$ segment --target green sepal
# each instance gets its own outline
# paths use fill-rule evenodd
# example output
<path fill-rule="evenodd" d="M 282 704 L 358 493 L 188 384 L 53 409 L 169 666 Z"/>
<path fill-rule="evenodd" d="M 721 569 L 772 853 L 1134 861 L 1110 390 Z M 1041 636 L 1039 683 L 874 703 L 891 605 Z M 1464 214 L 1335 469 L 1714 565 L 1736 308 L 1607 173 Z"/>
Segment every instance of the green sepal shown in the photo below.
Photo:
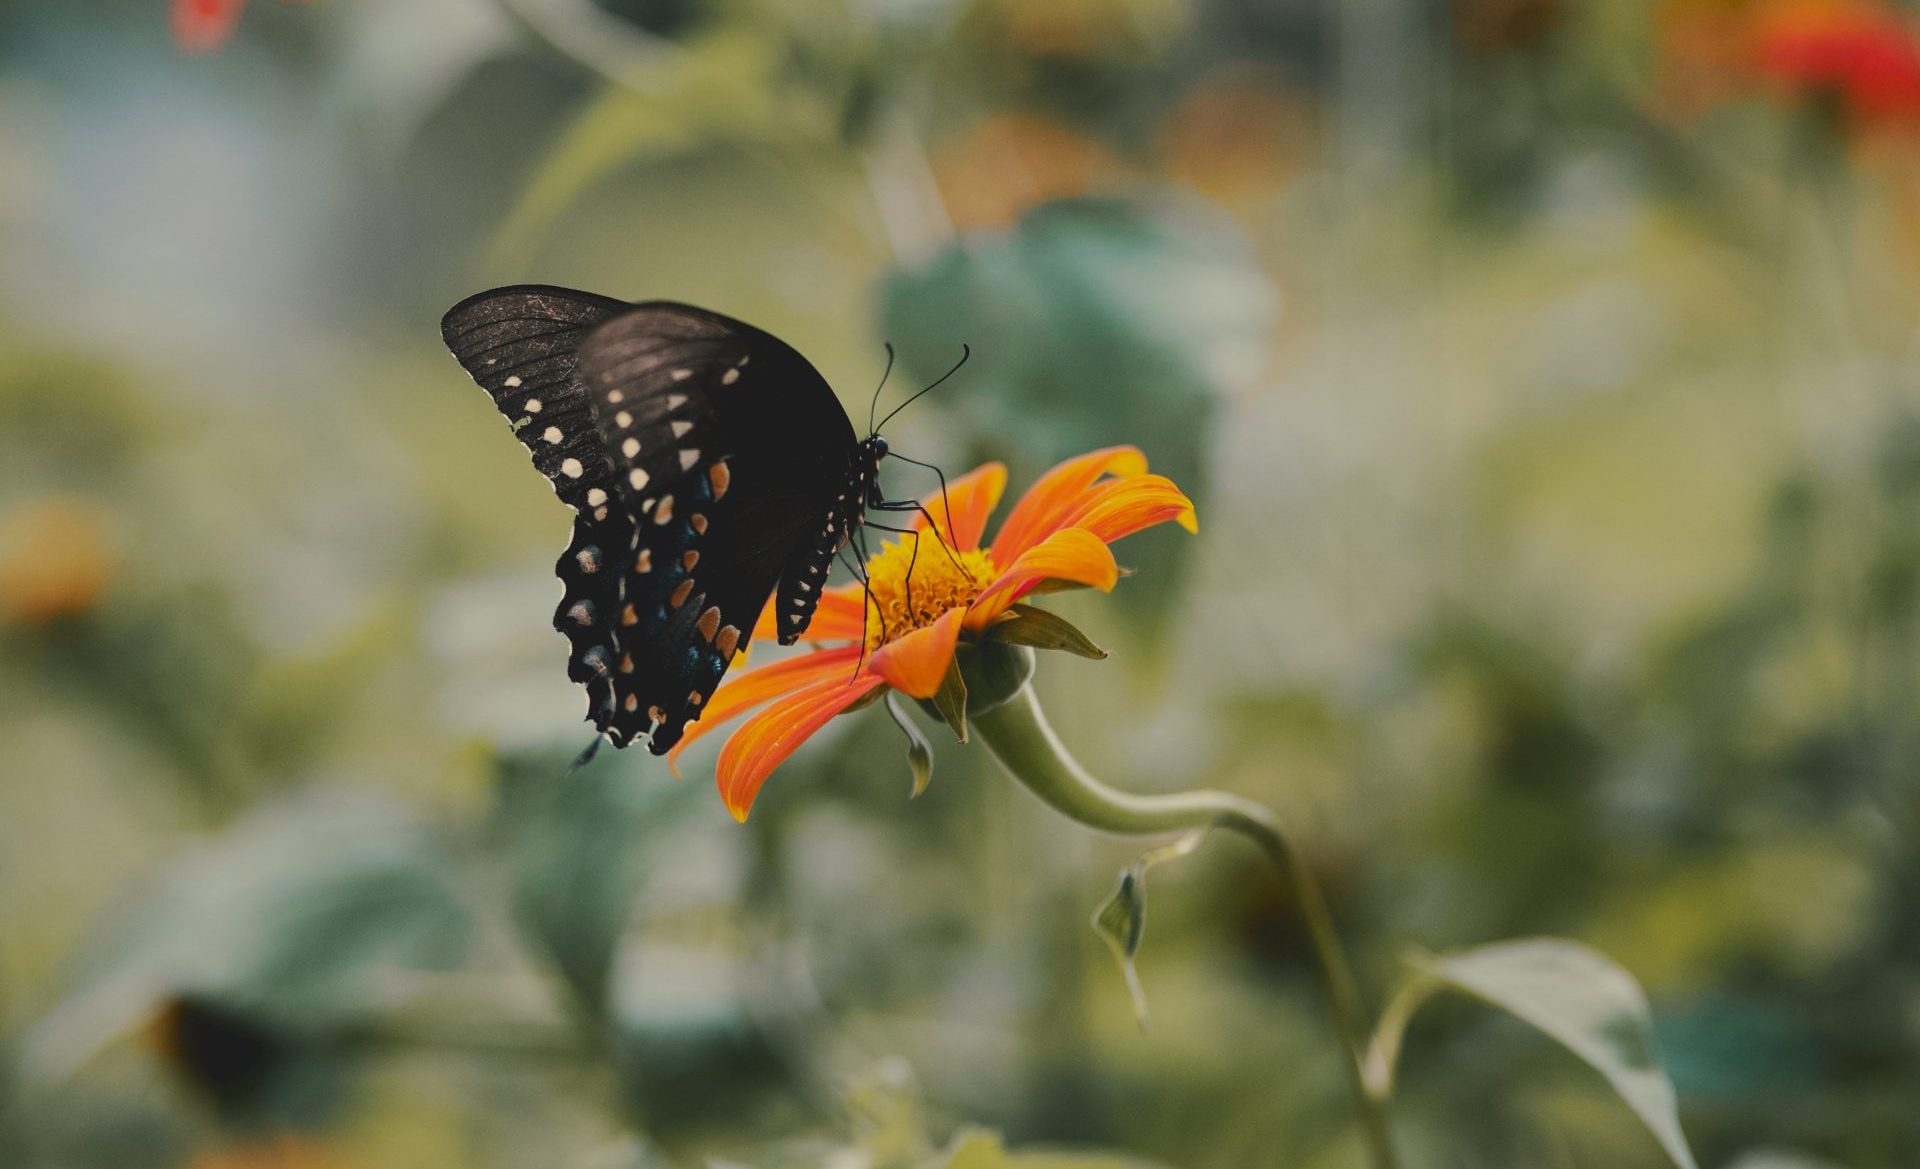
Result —
<path fill-rule="evenodd" d="M 1105 659 L 1109 653 L 1096 645 L 1072 624 L 1059 616 L 1046 610 L 1024 605 L 1014 605 L 1008 612 L 1008 617 L 991 625 L 986 632 L 990 640 L 1040 649 L 1064 651 L 1095 660 Z"/>
<path fill-rule="evenodd" d="M 945 722 L 954 732 L 958 742 L 965 744 L 968 740 L 967 710 L 968 700 L 968 688 L 956 656 L 949 665 L 940 687 L 931 698 L 918 700 L 922 707 Z"/>
<path fill-rule="evenodd" d="M 913 721 L 908 713 L 897 701 L 894 692 L 886 689 L 886 707 L 890 716 L 908 740 L 907 759 L 914 778 L 910 798 L 920 796 L 929 785 L 933 766 L 933 754 L 930 742 Z"/>

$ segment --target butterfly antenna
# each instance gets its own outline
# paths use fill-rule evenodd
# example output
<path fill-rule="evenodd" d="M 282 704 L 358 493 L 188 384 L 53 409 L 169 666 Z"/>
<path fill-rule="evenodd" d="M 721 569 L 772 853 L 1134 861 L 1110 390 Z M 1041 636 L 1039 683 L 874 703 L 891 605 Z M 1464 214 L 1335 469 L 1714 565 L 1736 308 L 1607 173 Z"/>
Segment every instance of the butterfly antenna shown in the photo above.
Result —
<path fill-rule="evenodd" d="M 963 344 L 963 355 L 955 365 L 931 384 L 914 394 L 887 415 L 872 430 L 876 432 L 908 405 L 948 380 L 964 366 L 970 358 L 971 353 L 970 346 Z"/>
<path fill-rule="evenodd" d="M 875 433 L 874 417 L 877 407 L 877 401 L 888 379 L 895 360 L 895 349 L 888 341 L 884 346 L 887 358 L 883 375 L 870 400 L 869 419 L 869 434 Z"/>

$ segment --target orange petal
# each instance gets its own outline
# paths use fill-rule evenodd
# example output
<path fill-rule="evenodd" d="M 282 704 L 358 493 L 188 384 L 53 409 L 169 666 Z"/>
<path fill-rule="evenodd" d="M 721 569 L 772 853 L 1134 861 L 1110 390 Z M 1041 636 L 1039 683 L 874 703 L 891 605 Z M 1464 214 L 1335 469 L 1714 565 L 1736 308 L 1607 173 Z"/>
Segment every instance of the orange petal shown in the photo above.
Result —
<path fill-rule="evenodd" d="M 1106 543 L 1087 529 L 1075 527 L 1058 530 L 1024 553 L 975 599 L 965 621 L 968 629 L 982 629 L 1027 592 L 1044 580 L 1061 580 L 1111 591 L 1118 578 L 1118 567 Z"/>
<path fill-rule="evenodd" d="M 667 760 L 674 774 L 679 775 L 677 761 L 682 752 L 695 741 L 752 707 L 809 686 L 830 681 L 846 682 L 853 677 L 854 665 L 860 656 L 860 646 L 852 646 L 798 654 L 726 679 L 709 698 L 701 718 L 687 727 L 682 738 L 668 751 Z"/>
<path fill-rule="evenodd" d="M 878 648 L 873 654 L 869 669 L 898 690 L 914 698 L 929 698 L 937 692 L 951 662 L 966 610 L 955 608 L 946 612 L 931 625 L 913 631 Z"/>
<path fill-rule="evenodd" d="M 863 587 L 856 583 L 822 589 L 819 602 L 802 637 L 806 642 L 858 641 L 863 638 L 862 611 Z M 777 643 L 776 605 L 770 601 L 762 610 L 753 632 L 753 639 Z"/>
<path fill-rule="evenodd" d="M 1105 474 L 1129 477 L 1146 473 L 1147 459 L 1136 446 L 1117 446 L 1094 451 L 1061 463 L 1042 475 L 1018 502 L 1001 527 L 990 552 L 996 564 L 1009 564 L 1062 526 L 1061 517 L 1076 505 L 1087 490 Z"/>
<path fill-rule="evenodd" d="M 1191 533 L 1198 532 L 1197 515 L 1192 503 L 1171 480 L 1159 475 L 1142 475 L 1098 484 L 1084 493 L 1080 502 L 1062 517 L 1063 526 L 1085 529 L 1109 543 L 1148 527 L 1172 520 Z"/>
<path fill-rule="evenodd" d="M 947 485 L 944 502 L 938 490 L 923 499 L 923 506 L 936 519 L 942 538 L 957 552 L 977 549 L 988 519 L 1003 494 L 1007 478 L 1007 469 L 1003 463 L 989 462 L 952 481 Z M 916 513 L 910 525 L 917 532 L 927 527 L 926 517 Z"/>
<path fill-rule="evenodd" d="M 851 684 L 839 677 L 816 683 L 764 709 L 744 723 L 722 748 L 716 767 L 716 782 L 724 803 L 737 821 L 744 821 L 753 802 L 768 776 L 806 740 L 834 717 L 882 684 L 881 680 L 864 673 Z"/>

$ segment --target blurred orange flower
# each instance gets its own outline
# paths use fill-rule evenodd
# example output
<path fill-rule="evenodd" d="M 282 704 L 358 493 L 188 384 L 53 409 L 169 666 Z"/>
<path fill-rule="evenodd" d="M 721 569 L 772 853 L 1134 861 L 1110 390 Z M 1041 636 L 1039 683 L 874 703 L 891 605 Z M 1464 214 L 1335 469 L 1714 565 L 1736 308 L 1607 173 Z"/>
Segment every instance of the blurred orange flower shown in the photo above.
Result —
<path fill-rule="evenodd" d="M 1012 113 L 984 121 L 939 153 L 934 162 L 935 180 L 952 221 L 960 228 L 1000 228 L 1012 225 L 1028 209 L 1043 202 L 1084 194 L 1101 180 L 1115 176 L 1121 165 L 1106 147 L 1051 119 Z"/>
<path fill-rule="evenodd" d="M 84 613 L 94 606 L 110 575 L 112 561 L 108 541 L 109 519 L 99 508 L 80 500 L 55 496 L 21 506 L 0 520 L 0 618 L 12 624 L 37 626 Z"/>
<path fill-rule="evenodd" d="M 856 583 L 825 590 L 807 632 L 810 641 L 849 643 L 805 653 L 732 677 L 715 692 L 705 712 L 668 756 L 671 765 L 692 742 L 750 709 L 770 703 L 738 728 L 720 752 L 715 774 L 721 797 L 736 819 L 744 820 L 758 792 L 773 770 L 829 720 L 889 686 L 913 698 L 930 698 L 940 689 L 962 639 L 977 639 L 1024 597 L 1050 581 L 1110 590 L 1121 574 L 1108 545 L 1119 538 L 1171 520 L 1197 532 L 1194 505 L 1168 478 L 1147 473 L 1147 460 L 1136 447 L 1122 446 L 1098 450 L 1060 464 L 1041 476 L 1011 510 L 989 547 L 981 544 L 987 523 L 1005 488 L 1007 469 L 997 462 L 977 468 L 924 501 L 951 556 L 930 543 L 915 556 L 915 538 L 893 540 L 867 562 L 867 586 Z M 766 612 L 755 635 L 773 635 L 773 613 Z M 916 516 L 912 530 L 924 533 L 927 521 Z"/>
<path fill-rule="evenodd" d="M 283 1134 L 276 1134 L 219 1149 L 202 1151 L 189 1164 L 187 1169 L 348 1169 L 351 1162 L 317 1141 Z"/>
<path fill-rule="evenodd" d="M 1287 92 L 1279 78 L 1241 69 L 1205 80 L 1182 98 L 1161 129 L 1157 139 L 1166 175 L 1232 208 L 1253 210 L 1278 194 L 1292 177 L 1307 165 L 1314 146 L 1313 114 L 1306 102 Z"/>

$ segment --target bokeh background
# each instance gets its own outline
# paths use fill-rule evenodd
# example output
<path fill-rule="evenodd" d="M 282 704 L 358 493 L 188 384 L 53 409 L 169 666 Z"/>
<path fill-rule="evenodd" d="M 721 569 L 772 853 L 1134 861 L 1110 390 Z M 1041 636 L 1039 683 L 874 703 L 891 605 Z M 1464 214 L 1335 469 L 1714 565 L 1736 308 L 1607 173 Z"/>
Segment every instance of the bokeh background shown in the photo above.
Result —
<path fill-rule="evenodd" d="M 636 751 L 559 778 L 588 735 L 549 620 L 567 519 L 491 407 L 439 345 L 438 314 L 480 287 L 531 280 L 712 305 L 791 339 L 860 413 L 894 342 L 893 396 L 929 381 L 969 342 L 975 361 L 889 428 L 896 449 L 959 471 L 985 455 L 1010 461 L 1015 489 L 1058 456 L 1132 440 L 1199 500 L 1202 534 L 1148 533 L 1118 550 L 1139 571 L 1114 594 L 1057 601 L 1113 658 L 1047 656 L 1037 686 L 1073 749 L 1113 783 L 1146 791 L 1215 785 L 1271 803 L 1293 823 L 1377 1005 L 1409 951 L 1561 933 L 1606 951 L 1643 983 L 1702 1165 L 1912 1169 L 1920 1141 L 1920 15 L 1891 0 L 255 0 L 0 1 L 0 39 L 0 1165 L 70 1169 L 917 1165 L 969 1124 L 1023 1147 L 1077 1147 L 1182 1168 L 1358 1165 L 1360 1150 L 1295 909 L 1250 852 L 1226 840 L 1154 870 L 1143 1033 L 1089 916 L 1139 846 L 1091 837 L 1007 782 L 978 750 L 941 742 L 932 789 L 911 802 L 903 739 L 878 710 L 842 719 L 777 775 L 742 828 L 713 794 L 708 747 L 680 783 Z M 1660 1148 L 1587 1067 L 1513 1022 L 1468 1003 L 1436 1004 L 1409 1033 L 1395 1123 L 1409 1166 L 1657 1167 Z"/>

